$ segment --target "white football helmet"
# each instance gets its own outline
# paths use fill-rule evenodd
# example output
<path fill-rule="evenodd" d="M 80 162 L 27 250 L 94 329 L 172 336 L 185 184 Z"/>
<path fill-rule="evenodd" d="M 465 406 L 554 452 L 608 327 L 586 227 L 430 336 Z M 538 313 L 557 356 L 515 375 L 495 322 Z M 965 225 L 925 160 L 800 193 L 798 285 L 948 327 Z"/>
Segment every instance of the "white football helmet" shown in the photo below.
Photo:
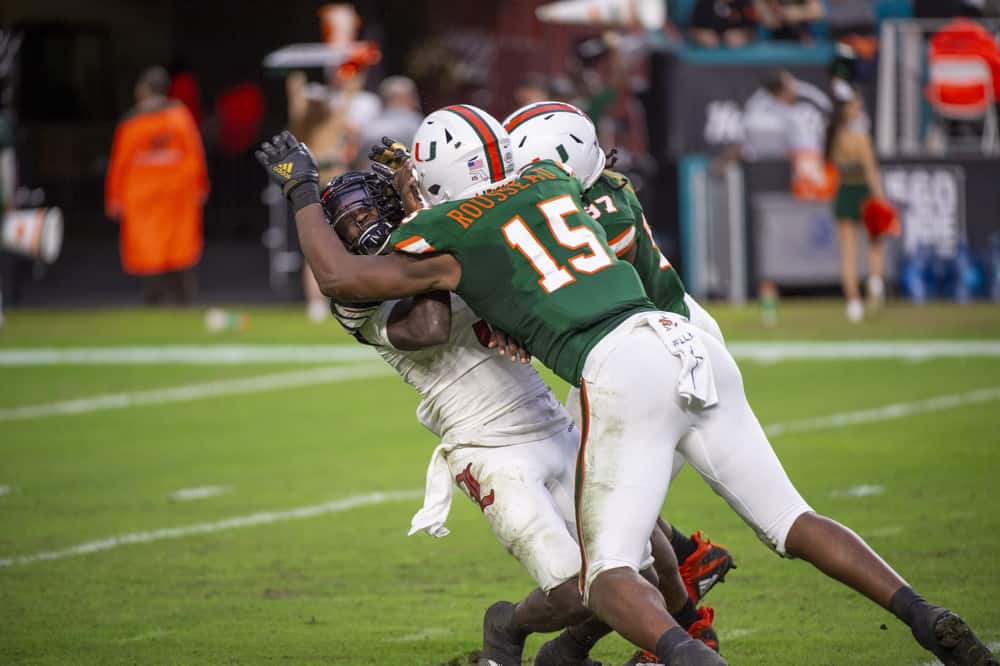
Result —
<path fill-rule="evenodd" d="M 586 190 L 594 184 L 605 167 L 605 155 L 598 141 L 596 129 L 593 123 L 585 113 L 573 105 L 561 102 L 549 101 L 527 105 L 517 110 L 505 119 L 503 125 L 510 135 L 514 156 L 515 166 L 520 169 L 537 160 L 550 159 L 562 162 L 574 171 Z"/>
<path fill-rule="evenodd" d="M 415 135 L 411 153 L 419 191 L 428 205 L 472 197 L 511 178 L 515 171 L 509 136 L 498 121 L 489 114 L 474 106 L 461 104 L 445 107 L 432 113 L 425 118 Z"/>

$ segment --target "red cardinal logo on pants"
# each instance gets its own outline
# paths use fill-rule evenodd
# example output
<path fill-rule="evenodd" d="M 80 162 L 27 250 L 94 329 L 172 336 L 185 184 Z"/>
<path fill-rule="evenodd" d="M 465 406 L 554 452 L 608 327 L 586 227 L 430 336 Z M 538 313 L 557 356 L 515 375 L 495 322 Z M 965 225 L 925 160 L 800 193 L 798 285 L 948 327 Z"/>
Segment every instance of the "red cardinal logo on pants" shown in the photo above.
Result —
<path fill-rule="evenodd" d="M 472 475 L 471 468 L 471 463 L 469 463 L 463 472 L 455 476 L 456 482 L 460 487 L 464 483 L 469 495 L 480 507 L 482 511 L 494 503 L 494 492 L 492 489 L 485 497 L 481 497 L 481 489 L 480 484 L 476 478 Z"/>

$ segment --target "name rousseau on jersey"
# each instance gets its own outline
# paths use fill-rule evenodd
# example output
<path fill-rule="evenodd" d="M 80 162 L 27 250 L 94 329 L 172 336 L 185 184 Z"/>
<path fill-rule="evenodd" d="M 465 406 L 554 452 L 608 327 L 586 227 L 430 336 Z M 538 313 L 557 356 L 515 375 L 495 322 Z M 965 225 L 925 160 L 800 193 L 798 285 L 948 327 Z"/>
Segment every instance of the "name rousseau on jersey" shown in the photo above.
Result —
<path fill-rule="evenodd" d="M 528 189 L 537 182 L 558 179 L 558 174 L 544 166 L 537 166 L 526 171 L 521 175 L 519 180 L 514 180 L 490 190 L 481 195 L 465 200 L 454 208 L 446 213 L 447 217 L 460 224 L 464 229 L 468 229 L 474 222 L 481 218 L 485 211 L 494 208 L 498 203 L 502 203 Z M 423 211 L 418 210 L 408 216 L 401 223 L 405 224 Z"/>

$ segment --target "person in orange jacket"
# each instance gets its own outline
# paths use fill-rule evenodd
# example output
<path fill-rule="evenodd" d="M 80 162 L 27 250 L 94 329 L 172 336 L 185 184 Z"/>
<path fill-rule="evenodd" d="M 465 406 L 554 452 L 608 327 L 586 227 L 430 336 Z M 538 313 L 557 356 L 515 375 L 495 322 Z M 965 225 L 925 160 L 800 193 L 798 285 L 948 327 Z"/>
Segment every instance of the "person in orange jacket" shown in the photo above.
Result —
<path fill-rule="evenodd" d="M 143 277 L 145 282 L 145 301 L 150 304 L 164 301 L 171 296 L 180 303 L 190 303 L 196 286 L 192 269 L 200 259 L 203 245 L 202 206 L 210 190 L 201 138 L 191 114 L 183 104 L 166 98 L 170 78 L 163 67 L 152 67 L 139 77 L 134 90 L 136 103 L 116 128 L 105 186 L 106 215 L 120 223 L 120 250 L 123 268 L 126 273 Z"/>

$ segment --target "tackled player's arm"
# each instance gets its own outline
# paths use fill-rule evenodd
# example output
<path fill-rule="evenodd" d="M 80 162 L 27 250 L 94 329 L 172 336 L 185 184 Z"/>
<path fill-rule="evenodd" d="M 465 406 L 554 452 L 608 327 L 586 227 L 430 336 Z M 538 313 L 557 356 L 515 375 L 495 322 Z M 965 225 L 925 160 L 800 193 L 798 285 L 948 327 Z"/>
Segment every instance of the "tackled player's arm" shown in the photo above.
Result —
<path fill-rule="evenodd" d="M 402 351 L 412 351 L 446 343 L 450 337 L 451 321 L 451 300 L 450 293 L 446 291 L 436 291 L 425 295 L 404 299 L 398 302 L 390 313 L 386 329 L 389 340 L 394 347 Z"/>
<path fill-rule="evenodd" d="M 451 291 L 457 288 L 461 274 L 460 263 L 450 254 L 435 254 L 427 256 L 418 256 L 396 253 L 380 256 L 351 255 L 328 224 L 320 204 L 309 204 L 299 209 L 295 215 L 297 230 L 303 251 L 323 294 L 341 302 L 360 302 L 412 296 L 440 290 Z"/>

